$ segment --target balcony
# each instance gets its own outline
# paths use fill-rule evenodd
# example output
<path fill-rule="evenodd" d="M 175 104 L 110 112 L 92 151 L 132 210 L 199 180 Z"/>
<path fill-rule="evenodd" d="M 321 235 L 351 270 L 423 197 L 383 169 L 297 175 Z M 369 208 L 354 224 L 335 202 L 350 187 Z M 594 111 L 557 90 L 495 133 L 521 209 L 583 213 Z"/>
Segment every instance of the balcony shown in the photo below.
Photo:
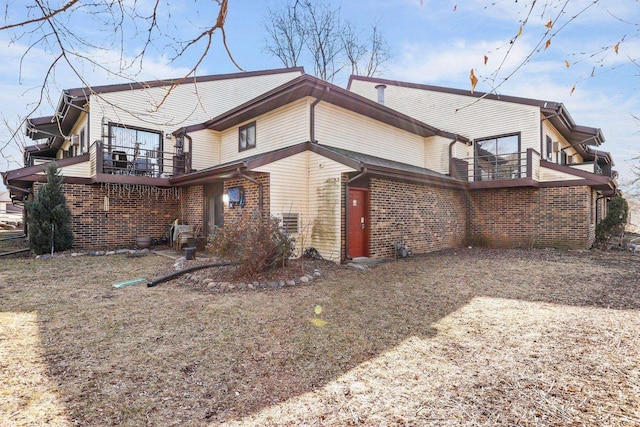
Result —
<path fill-rule="evenodd" d="M 581 170 L 599 175 L 611 176 L 611 171 L 610 165 L 606 171 L 599 165 L 595 162 L 587 162 L 580 164 L 573 164 L 567 165 L 576 169 Z"/>
<path fill-rule="evenodd" d="M 452 176 L 471 182 L 494 181 L 514 180 L 518 179 L 529 178 L 538 179 L 539 175 L 539 164 L 540 156 L 535 150 L 529 149 L 524 152 L 507 153 L 496 155 L 495 154 L 481 155 L 475 157 L 462 159 L 453 158 L 451 166 Z"/>
<path fill-rule="evenodd" d="M 92 174 L 121 175 L 135 177 L 158 178 L 167 178 L 183 174 L 191 171 L 191 158 L 190 153 L 177 154 L 173 152 L 160 151 L 153 149 L 143 148 L 139 143 L 132 146 L 122 146 L 114 145 L 106 146 L 97 140 L 90 148 L 90 154 L 92 170 Z"/>

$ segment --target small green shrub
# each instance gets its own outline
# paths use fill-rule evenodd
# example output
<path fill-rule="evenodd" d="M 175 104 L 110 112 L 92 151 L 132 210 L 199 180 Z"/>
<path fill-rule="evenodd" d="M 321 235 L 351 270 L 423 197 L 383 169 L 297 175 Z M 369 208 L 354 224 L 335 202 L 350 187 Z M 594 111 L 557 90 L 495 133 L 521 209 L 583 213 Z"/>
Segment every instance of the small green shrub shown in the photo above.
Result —
<path fill-rule="evenodd" d="M 208 249 L 211 254 L 220 258 L 239 263 L 238 273 L 243 275 L 254 276 L 262 272 L 279 267 L 284 267 L 294 251 L 294 239 L 283 231 L 280 226 L 280 219 L 272 217 L 264 217 L 258 214 L 243 213 L 238 219 L 225 222 L 209 240 Z"/>
<path fill-rule="evenodd" d="M 602 249 L 606 249 L 610 240 L 613 235 L 621 235 L 627 222 L 628 210 L 628 203 L 622 196 L 615 196 L 608 202 L 608 211 L 606 217 L 601 222 L 596 225 L 596 239 Z"/>
<path fill-rule="evenodd" d="M 66 200 L 62 190 L 62 178 L 54 161 L 46 167 L 47 183 L 43 185 L 33 201 L 25 203 L 28 225 L 28 233 L 30 248 L 36 254 L 43 254 L 52 250 L 52 242 L 54 251 L 61 251 L 71 248 L 73 244 L 73 235 L 71 225 L 71 213 L 66 204 Z"/>

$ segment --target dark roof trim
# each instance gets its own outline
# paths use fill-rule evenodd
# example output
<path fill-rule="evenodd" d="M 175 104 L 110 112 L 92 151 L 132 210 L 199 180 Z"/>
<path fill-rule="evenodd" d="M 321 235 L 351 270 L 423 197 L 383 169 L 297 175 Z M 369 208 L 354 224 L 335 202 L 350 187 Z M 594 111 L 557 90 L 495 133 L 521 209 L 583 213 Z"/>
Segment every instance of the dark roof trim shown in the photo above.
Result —
<path fill-rule="evenodd" d="M 616 166 L 610 153 L 608 152 L 588 148 L 586 152 L 583 156 L 583 160 L 584 159 L 591 161 L 597 161 L 598 164 L 606 163 L 612 166 Z"/>
<path fill-rule="evenodd" d="M 215 75 L 199 76 L 183 79 L 160 80 L 109 85 L 76 88 L 63 90 L 54 116 L 41 117 L 27 120 L 33 125 L 27 125 L 27 136 L 33 139 L 50 138 L 50 142 L 46 147 L 36 146 L 35 151 L 47 151 L 47 155 L 51 154 L 47 150 L 57 151 L 64 142 L 64 136 L 60 132 L 69 132 L 81 113 L 91 94 L 104 94 L 114 92 L 145 89 L 158 87 L 215 81 L 295 72 L 304 73 L 304 69 L 300 67 L 287 68 Z"/>
<path fill-rule="evenodd" d="M 351 85 L 354 80 L 364 81 L 373 83 L 397 86 L 445 93 L 479 98 L 483 98 L 507 102 L 536 106 L 541 108 L 558 109 L 562 104 L 557 102 L 510 96 L 501 95 L 482 92 L 471 92 L 470 90 L 458 89 L 432 85 L 414 83 L 370 77 L 351 75 L 346 89 L 350 90 Z"/>
<path fill-rule="evenodd" d="M 149 81 L 87 87 L 69 89 L 65 92 L 74 97 L 88 96 L 90 94 L 100 94 L 131 90 L 136 90 L 175 85 L 200 83 L 223 80 L 244 78 L 258 76 L 272 75 L 296 72 L 304 73 L 304 67 L 294 67 L 292 68 L 285 68 L 232 73 L 200 76 L 196 76 L 184 79 L 153 80 Z"/>
<path fill-rule="evenodd" d="M 538 107 L 546 118 L 550 120 L 553 124 L 571 144 L 575 144 L 579 142 L 589 145 L 599 145 L 605 141 L 601 129 L 578 125 L 576 125 L 573 119 L 563 104 L 558 102 L 511 96 L 480 92 L 473 92 L 466 90 L 430 85 L 352 75 L 349 80 L 347 89 L 351 88 L 352 82 L 358 80 L 378 84 L 382 84 L 437 92 L 471 97 L 476 98 L 484 98 L 494 100 Z"/>
<path fill-rule="evenodd" d="M 26 177 L 42 173 L 46 170 L 48 163 L 44 163 L 44 164 L 6 171 L 7 181 L 24 179 Z M 53 160 L 59 168 L 76 164 L 90 161 L 90 154 L 88 153 L 79 156 Z"/>
<path fill-rule="evenodd" d="M 473 181 L 469 182 L 469 188 L 472 190 L 495 189 L 507 188 L 522 187 L 539 187 L 539 182 L 534 180 L 531 178 L 521 178 L 517 179 L 502 180 L 488 181 Z"/>
<path fill-rule="evenodd" d="M 307 150 L 342 164 L 355 170 L 360 171 L 366 168 L 369 174 L 407 181 L 427 184 L 440 187 L 460 189 L 466 189 L 468 184 L 455 178 L 439 174 L 422 173 L 412 170 L 404 170 L 374 163 L 373 161 L 369 162 L 357 160 L 344 153 L 334 151 L 329 147 L 322 146 L 311 142 L 304 142 L 293 146 L 254 156 L 250 158 L 231 162 L 214 167 L 168 179 L 172 185 L 181 186 L 195 185 L 216 179 L 226 178 L 237 175 L 239 171 L 250 171 L 257 168 L 289 157 L 303 152 Z"/>
<path fill-rule="evenodd" d="M 457 138 L 465 143 L 469 141 L 454 134 L 443 131 L 371 100 L 309 75 L 302 75 L 235 108 L 204 123 L 205 128 L 219 131 L 227 129 L 305 97 L 312 97 L 369 117 L 390 125 L 413 133 L 425 137 L 437 135 L 453 139 Z M 183 128 L 187 132 L 202 129 L 201 125 Z"/>
<path fill-rule="evenodd" d="M 320 145 L 316 144 L 311 144 L 310 151 L 337 162 L 352 168 L 356 170 L 360 170 L 364 168 L 364 164 L 345 155 L 335 152 L 330 149 Z"/>
<path fill-rule="evenodd" d="M 273 162 L 279 160 L 301 153 L 309 149 L 310 142 L 304 142 L 292 146 L 234 161 L 182 175 L 169 178 L 171 185 L 177 185 L 181 186 L 198 184 L 212 179 L 228 177 L 237 174 L 238 169 L 245 171 L 257 168 Z"/>

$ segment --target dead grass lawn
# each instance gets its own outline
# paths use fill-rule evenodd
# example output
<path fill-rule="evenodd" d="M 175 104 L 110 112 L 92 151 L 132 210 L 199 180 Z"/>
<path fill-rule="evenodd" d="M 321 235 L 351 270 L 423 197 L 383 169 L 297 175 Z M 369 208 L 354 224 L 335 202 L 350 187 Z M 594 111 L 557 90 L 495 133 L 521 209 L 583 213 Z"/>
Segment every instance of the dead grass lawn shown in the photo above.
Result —
<path fill-rule="evenodd" d="M 67 258 L 45 261 L 29 259 L 0 260 L 0 418 L 12 425 L 358 425 L 640 425 L 640 257 L 622 253 L 465 249 L 388 263 L 363 271 L 323 266 L 323 278 L 307 285 L 271 291 L 211 293 L 177 280 L 151 289 L 140 285 L 114 290 L 113 283 L 139 277 L 155 278 L 169 270 L 172 262 L 159 257 L 128 258 L 124 256 Z M 319 329 L 310 322 L 316 316 L 327 323 Z M 313 312 L 317 304 L 323 309 L 319 316 Z"/>

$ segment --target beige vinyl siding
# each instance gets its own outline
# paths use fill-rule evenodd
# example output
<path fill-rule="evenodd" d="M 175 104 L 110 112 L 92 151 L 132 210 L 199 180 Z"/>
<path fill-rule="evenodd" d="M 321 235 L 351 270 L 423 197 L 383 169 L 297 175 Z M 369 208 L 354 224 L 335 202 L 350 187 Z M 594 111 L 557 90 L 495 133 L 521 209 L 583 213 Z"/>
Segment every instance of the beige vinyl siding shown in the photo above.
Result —
<path fill-rule="evenodd" d="M 58 170 L 61 176 L 72 177 L 87 178 L 91 178 L 91 162 L 89 161 L 84 162 L 62 167 L 58 167 Z M 36 174 L 40 175 L 46 175 L 46 166 L 44 166 L 50 162 L 47 160 L 43 160 L 37 159 L 34 161 L 34 165 L 43 165 L 43 171 Z"/>
<path fill-rule="evenodd" d="M 259 172 L 268 172 L 270 176 L 270 213 L 281 218 L 283 213 L 299 213 L 299 233 L 295 235 L 298 252 L 310 247 L 316 248 L 324 258 L 339 262 L 341 245 L 341 173 L 354 171 L 353 169 L 312 152 L 304 152 L 255 169 Z"/>
<path fill-rule="evenodd" d="M 321 102 L 316 106 L 315 115 L 315 135 L 318 143 L 330 146 L 349 150 L 396 161 L 421 167 L 425 167 L 425 142 L 423 137 L 411 133 L 380 122 L 370 118 L 330 104 Z"/>
<path fill-rule="evenodd" d="M 532 178 L 536 181 L 540 181 L 541 173 L 540 158 L 540 154 L 536 151 L 535 150 L 532 154 L 533 158 L 532 159 Z"/>
<path fill-rule="evenodd" d="M 352 172 L 356 170 L 323 157 L 315 153 L 309 153 L 309 211 L 312 220 L 310 246 L 316 248 L 324 258 L 333 261 L 340 262 L 341 244 L 341 191 L 341 173 Z"/>
<path fill-rule="evenodd" d="M 540 181 L 543 182 L 555 181 L 572 180 L 576 180 L 581 179 L 580 177 L 566 173 L 554 170 L 549 169 L 541 166 L 540 171 Z"/>
<path fill-rule="evenodd" d="M 385 92 L 385 105 L 391 108 L 413 117 L 439 129 L 464 136 L 470 139 L 476 139 L 521 132 L 521 151 L 531 148 L 540 151 L 540 111 L 538 107 L 487 99 L 479 99 L 474 97 L 430 91 L 419 89 L 387 85 Z M 376 83 L 353 80 L 351 87 L 352 91 L 373 100 L 377 99 Z"/>
<path fill-rule="evenodd" d="M 267 152 L 308 141 L 308 103 L 306 99 L 302 99 L 260 116 L 256 120 L 256 148 L 239 151 L 238 142 L 238 128 L 255 120 L 251 120 L 221 132 L 221 157 L 220 162 L 224 163 Z"/>
<path fill-rule="evenodd" d="M 549 121 L 545 120 L 543 123 L 543 136 L 542 140 L 544 153 L 542 153 L 544 159 L 547 159 L 546 146 L 546 137 L 548 136 L 554 141 L 559 141 L 561 148 L 569 147 L 570 146 L 569 142 L 565 139 Z M 564 150 L 568 155 L 573 156 L 572 161 L 574 163 L 582 163 L 583 159 L 577 152 L 573 147 Z M 551 153 L 553 154 L 552 158 L 555 163 L 557 153 Z"/>
<path fill-rule="evenodd" d="M 270 174 L 270 214 L 282 219 L 283 214 L 298 214 L 299 218 L 298 225 L 299 229 L 299 233 L 295 235 L 298 250 L 301 242 L 307 239 L 301 234 L 309 228 L 306 225 L 310 222 L 309 213 L 308 168 L 308 151 L 292 156 L 255 169 L 258 172 L 266 172 Z"/>
<path fill-rule="evenodd" d="M 172 132 L 182 127 L 207 121 L 231 109 L 300 75 L 299 71 L 268 75 L 244 77 L 191 84 L 184 84 L 174 87 L 169 98 L 156 110 L 155 108 L 167 92 L 168 87 L 160 87 L 91 95 L 90 100 L 91 108 L 90 141 L 101 140 L 102 122 L 103 117 L 112 122 L 168 133 Z M 173 140 L 165 142 L 164 151 L 173 151 Z"/>
<path fill-rule="evenodd" d="M 192 168 L 195 170 L 199 170 L 217 165 L 221 163 L 220 159 L 221 155 L 220 149 L 221 139 L 220 132 L 205 129 L 199 131 L 193 132 L 188 135 L 192 138 Z M 186 139 L 184 144 L 187 144 Z"/>
<path fill-rule="evenodd" d="M 423 167 L 440 173 L 447 174 L 449 173 L 449 146 L 453 140 L 439 136 L 433 136 L 435 137 L 425 138 L 425 161 Z M 456 143 L 453 147 L 453 153 L 454 157 L 461 158 L 467 157 L 466 144 L 462 143 Z"/>
<path fill-rule="evenodd" d="M 596 173 L 595 164 L 594 162 L 589 162 L 587 163 L 577 164 L 567 165 L 575 169 L 580 170 L 592 173 Z"/>
<path fill-rule="evenodd" d="M 85 162 L 79 163 L 73 165 L 62 167 L 60 169 L 60 174 L 63 176 L 75 177 L 86 178 L 91 178 L 91 164 L 90 160 Z"/>

